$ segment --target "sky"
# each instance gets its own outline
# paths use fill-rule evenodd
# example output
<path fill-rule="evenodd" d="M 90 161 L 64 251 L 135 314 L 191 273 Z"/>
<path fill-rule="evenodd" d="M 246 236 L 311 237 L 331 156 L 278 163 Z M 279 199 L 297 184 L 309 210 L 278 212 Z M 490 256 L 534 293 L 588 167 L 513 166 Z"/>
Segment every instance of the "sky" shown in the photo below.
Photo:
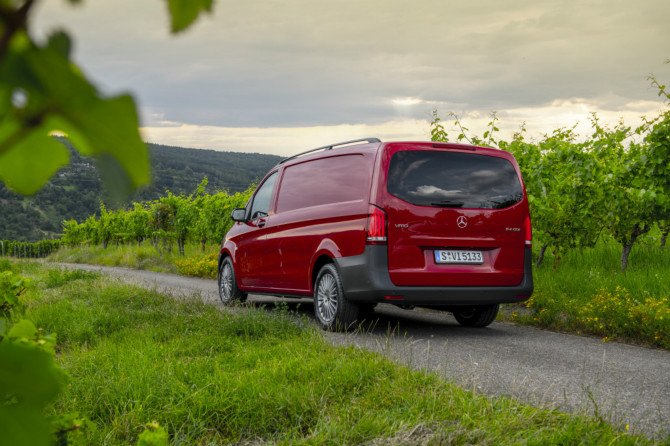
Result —
<path fill-rule="evenodd" d="M 665 107 L 646 77 L 653 74 L 663 83 L 670 83 L 670 30 L 670 1 L 664 0 L 402 0 L 283 0 L 215 1 L 212 13 L 203 15 L 187 31 L 174 35 L 169 32 L 169 18 L 165 0 L 86 0 L 74 7 L 65 1 L 45 0 L 38 2 L 31 30 L 41 40 L 56 30 L 66 30 L 74 40 L 74 59 L 87 75 L 107 96 L 131 92 L 139 109 L 141 134 L 147 142 L 194 148 L 274 154 L 286 156 L 315 147 L 356 138 L 377 137 L 383 140 L 429 140 L 432 110 L 437 110 L 452 140 L 459 134 L 448 114 L 456 113 L 470 131 L 481 136 L 493 110 L 497 113 L 502 138 L 509 138 L 525 123 L 528 138 L 536 140 L 557 128 L 577 126 L 577 132 L 588 137 L 590 113 L 596 112 L 603 123 L 613 125 L 621 118 L 630 125 L 638 124 L 641 116 L 655 116 Z"/>

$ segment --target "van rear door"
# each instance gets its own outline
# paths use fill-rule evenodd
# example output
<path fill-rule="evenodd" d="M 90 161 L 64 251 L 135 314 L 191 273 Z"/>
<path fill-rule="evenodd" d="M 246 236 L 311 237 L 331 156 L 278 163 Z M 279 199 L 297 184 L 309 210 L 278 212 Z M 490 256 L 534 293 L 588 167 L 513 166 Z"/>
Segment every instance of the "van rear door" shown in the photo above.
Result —
<path fill-rule="evenodd" d="M 528 214 L 528 205 L 518 167 L 513 157 L 508 152 L 466 146 L 416 143 L 396 143 L 387 145 L 381 161 L 381 166 L 388 166 L 379 195 L 382 206 L 388 216 L 388 264 L 391 281 L 398 286 L 517 286 L 523 278 L 525 236 L 524 224 Z"/>

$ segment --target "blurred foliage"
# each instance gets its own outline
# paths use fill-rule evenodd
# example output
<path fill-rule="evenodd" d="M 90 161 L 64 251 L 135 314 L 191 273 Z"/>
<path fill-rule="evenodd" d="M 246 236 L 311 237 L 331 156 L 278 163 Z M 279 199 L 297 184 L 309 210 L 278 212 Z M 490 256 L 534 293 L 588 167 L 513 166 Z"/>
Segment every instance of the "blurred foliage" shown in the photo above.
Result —
<path fill-rule="evenodd" d="M 149 161 L 145 144 L 140 139 L 136 109 L 133 99 L 127 95 L 106 98 L 84 76 L 81 71 L 70 59 L 71 40 L 64 31 L 55 32 L 44 42 L 38 42 L 29 32 L 29 22 L 34 0 L 0 0 L 0 179 L 7 187 L 21 194 L 35 194 L 58 169 L 69 162 L 68 149 L 52 137 L 53 133 L 66 134 L 81 155 L 96 156 L 99 161 L 100 173 L 111 194 L 123 195 L 135 187 L 149 182 Z M 67 444 L 67 432 L 80 426 L 73 414 L 51 420 L 43 416 L 42 411 L 59 393 L 65 383 L 65 375 L 53 359 L 55 337 L 44 334 L 29 321 L 18 318 L 16 314 L 21 308 L 19 297 L 24 288 L 22 280 L 6 270 L 0 278 L 0 426 L 3 443 L 15 445 L 43 445 L 56 441 L 60 444 Z M 173 32 L 182 30 L 194 21 L 202 10 L 209 11 L 213 0 L 168 0 Z M 79 0 L 68 0 L 72 5 Z"/>

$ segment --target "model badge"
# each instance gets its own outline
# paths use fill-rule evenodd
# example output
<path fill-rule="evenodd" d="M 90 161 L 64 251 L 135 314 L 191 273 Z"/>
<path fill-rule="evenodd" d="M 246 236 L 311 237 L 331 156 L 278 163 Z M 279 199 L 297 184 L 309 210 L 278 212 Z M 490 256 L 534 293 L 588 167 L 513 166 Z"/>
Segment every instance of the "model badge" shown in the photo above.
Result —
<path fill-rule="evenodd" d="M 407 224 L 396 224 L 395 227 L 398 228 L 407 228 L 410 226 Z"/>
<path fill-rule="evenodd" d="M 519 228 L 513 228 L 507 227 L 506 230 L 507 231 L 519 232 L 522 230 Z"/>
<path fill-rule="evenodd" d="M 464 216 L 459 216 L 457 219 L 457 226 L 462 229 L 466 227 L 468 223 L 467 220 L 468 219 Z"/>

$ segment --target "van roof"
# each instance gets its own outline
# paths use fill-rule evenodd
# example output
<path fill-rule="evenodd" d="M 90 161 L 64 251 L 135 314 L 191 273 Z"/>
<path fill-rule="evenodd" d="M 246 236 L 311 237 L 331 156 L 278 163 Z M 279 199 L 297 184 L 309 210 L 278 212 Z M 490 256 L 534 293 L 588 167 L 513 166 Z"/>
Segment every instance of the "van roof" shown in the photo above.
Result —
<path fill-rule="evenodd" d="M 362 139 L 352 140 L 333 144 L 312 149 L 302 152 L 284 159 L 279 162 L 280 165 L 292 159 L 311 153 L 318 151 L 327 150 L 331 150 L 336 147 L 352 145 L 353 144 L 365 142 L 366 143 L 381 143 L 381 140 L 377 138 L 364 138 Z"/>
<path fill-rule="evenodd" d="M 483 154 L 488 153 L 498 153 L 506 151 L 500 149 L 487 147 L 477 146 L 469 144 L 445 142 L 421 141 L 391 141 L 382 143 L 381 139 L 375 138 L 365 138 L 341 142 L 319 147 L 302 152 L 283 159 L 276 165 L 278 166 L 300 157 L 320 151 L 328 151 L 337 148 L 348 148 L 361 143 L 373 144 L 394 145 L 400 144 L 407 145 L 429 146 L 433 148 L 438 148 L 461 150 L 476 151 Z"/>

